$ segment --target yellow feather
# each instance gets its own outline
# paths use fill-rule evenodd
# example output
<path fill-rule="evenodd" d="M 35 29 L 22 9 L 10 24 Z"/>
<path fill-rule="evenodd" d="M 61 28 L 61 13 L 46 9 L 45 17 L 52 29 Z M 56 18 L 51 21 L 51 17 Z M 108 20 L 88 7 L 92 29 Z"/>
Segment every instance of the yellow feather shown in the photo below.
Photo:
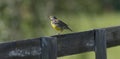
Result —
<path fill-rule="evenodd" d="M 62 31 L 62 29 L 54 24 L 53 24 L 51 20 L 51 25 L 53 28 L 54 29 L 58 31 Z"/>

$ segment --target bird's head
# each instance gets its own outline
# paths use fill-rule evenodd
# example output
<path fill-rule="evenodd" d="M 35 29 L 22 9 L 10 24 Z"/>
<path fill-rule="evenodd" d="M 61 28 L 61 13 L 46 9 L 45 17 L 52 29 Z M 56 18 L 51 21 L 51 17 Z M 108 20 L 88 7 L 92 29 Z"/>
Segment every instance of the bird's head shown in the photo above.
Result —
<path fill-rule="evenodd" d="M 54 16 L 49 16 L 50 21 L 51 20 L 53 20 L 58 19 Z"/>

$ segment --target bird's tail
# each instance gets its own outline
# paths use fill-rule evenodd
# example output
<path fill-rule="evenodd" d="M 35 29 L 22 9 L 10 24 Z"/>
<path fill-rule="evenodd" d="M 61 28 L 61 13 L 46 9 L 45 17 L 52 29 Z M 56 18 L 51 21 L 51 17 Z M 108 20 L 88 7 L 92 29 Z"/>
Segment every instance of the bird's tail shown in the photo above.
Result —
<path fill-rule="evenodd" d="M 67 29 L 71 31 L 72 32 L 74 31 L 68 27 Z"/>

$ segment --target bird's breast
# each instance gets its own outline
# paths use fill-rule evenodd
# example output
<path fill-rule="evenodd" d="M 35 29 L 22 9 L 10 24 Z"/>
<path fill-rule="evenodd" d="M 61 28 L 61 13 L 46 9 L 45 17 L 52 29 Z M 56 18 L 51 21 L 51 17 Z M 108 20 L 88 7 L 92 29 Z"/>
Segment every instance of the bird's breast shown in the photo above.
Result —
<path fill-rule="evenodd" d="M 56 24 L 51 21 L 51 25 L 54 29 L 58 31 L 62 31 L 62 28 L 60 27 Z"/>

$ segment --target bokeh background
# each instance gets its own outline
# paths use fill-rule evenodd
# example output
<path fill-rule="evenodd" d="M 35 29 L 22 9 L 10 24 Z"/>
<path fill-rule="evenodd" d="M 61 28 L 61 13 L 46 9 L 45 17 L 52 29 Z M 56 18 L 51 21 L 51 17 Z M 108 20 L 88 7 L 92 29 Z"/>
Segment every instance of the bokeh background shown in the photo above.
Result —
<path fill-rule="evenodd" d="M 50 21 L 47 16 L 54 15 L 69 25 L 70 28 L 75 32 L 80 32 L 94 29 L 98 28 L 102 28 L 116 26 L 120 26 L 120 0 L 0 0 L 0 42 L 4 42 L 11 41 L 27 39 L 32 38 L 40 37 L 45 36 L 49 36 L 56 35 L 57 33 L 56 31 L 52 29 L 50 25 Z M 94 52 L 87 52 L 87 53 L 71 55 L 69 56 L 60 57 L 57 59 L 95 59 Z M 116 47 L 108 48 L 107 51 L 108 59 L 119 59 L 120 57 L 120 46 L 118 46 Z M 61 34 L 70 33 L 72 32 L 66 31 L 65 31 Z"/>

